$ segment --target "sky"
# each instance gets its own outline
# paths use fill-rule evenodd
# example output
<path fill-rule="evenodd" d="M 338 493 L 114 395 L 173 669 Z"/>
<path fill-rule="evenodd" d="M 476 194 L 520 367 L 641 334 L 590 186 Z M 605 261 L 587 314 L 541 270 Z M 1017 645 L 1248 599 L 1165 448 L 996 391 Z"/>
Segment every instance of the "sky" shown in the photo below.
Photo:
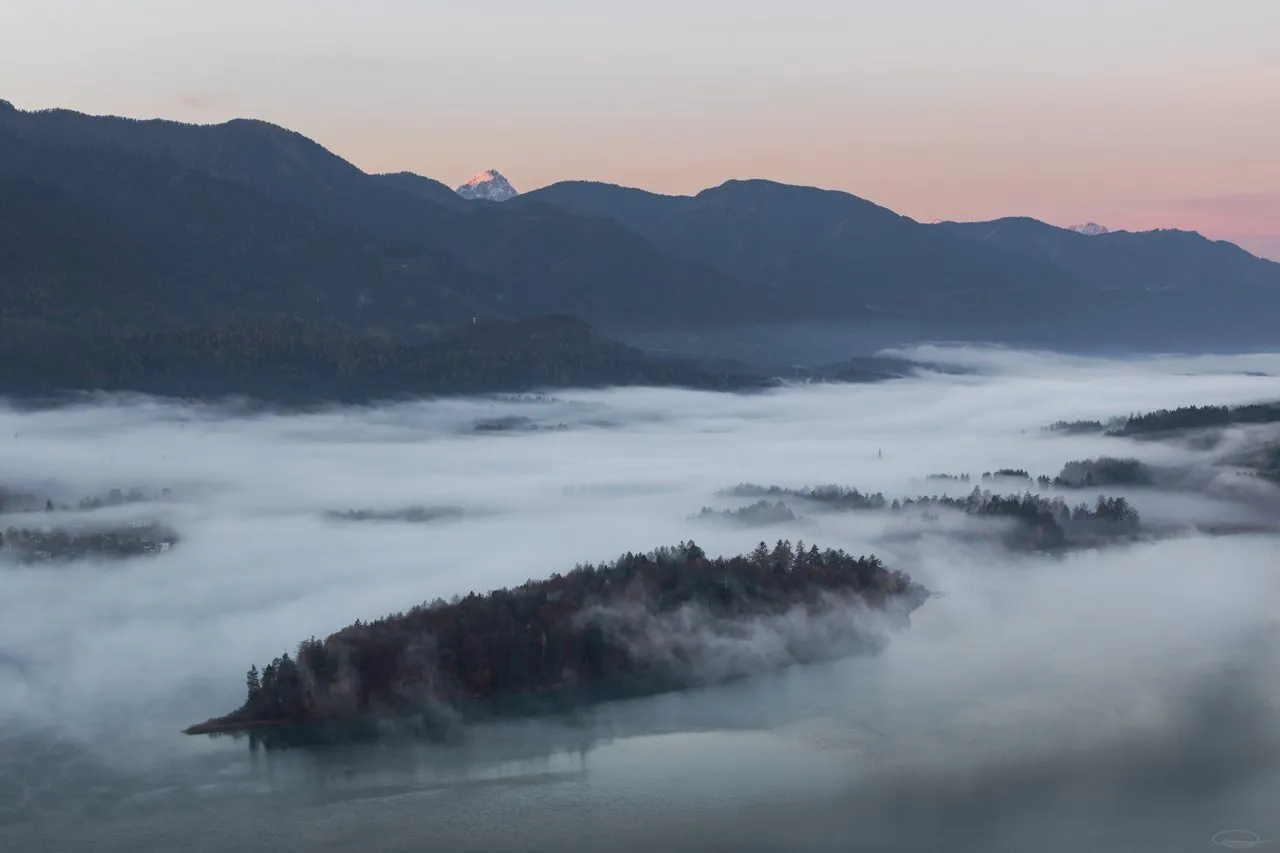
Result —
<path fill-rule="evenodd" d="M 457 185 L 485 168 L 498 168 L 522 191 L 569 178 L 606 181 L 684 194 L 736 177 L 759 177 L 847 190 L 921 220 L 1031 215 L 1062 226 L 1092 220 L 1114 228 L 1190 227 L 1280 259 L 1280 4 L 1272 0 L 1081 0 L 1053 3 L 1006 0 L 863 2 L 859 0 L 648 0 L 644 3 L 397 0 L 225 0 L 216 4 L 171 0 L 11 0 L 0 6 L 0 96 L 25 109 L 61 106 L 90 112 L 214 122 L 247 115 L 301 131 L 368 171 L 412 170 Z"/>

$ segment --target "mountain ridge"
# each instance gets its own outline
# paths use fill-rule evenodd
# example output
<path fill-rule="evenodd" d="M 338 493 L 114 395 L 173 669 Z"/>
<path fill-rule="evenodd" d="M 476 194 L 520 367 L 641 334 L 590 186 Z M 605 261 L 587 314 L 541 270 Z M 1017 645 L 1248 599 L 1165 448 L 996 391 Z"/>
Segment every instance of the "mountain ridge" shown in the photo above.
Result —
<path fill-rule="evenodd" d="M 857 289 L 846 297 L 869 296 L 876 314 L 910 318 L 926 325 L 929 335 L 952 337 L 958 327 L 967 339 L 1009 340 L 1022 331 L 1028 336 L 1018 342 L 1056 345 L 1114 345 L 1122 341 L 1167 348 L 1172 344 L 1216 345 L 1239 336 L 1252 344 L 1278 339 L 1263 317 L 1280 309 L 1280 266 L 1224 241 L 1212 241 L 1190 231 L 1112 232 L 1088 235 L 1021 216 L 988 222 L 922 224 L 852 194 L 752 180 L 734 180 L 690 196 L 668 196 L 597 182 L 563 182 L 526 193 L 515 204 L 545 199 L 579 213 L 616 219 L 677 257 L 706 263 L 739 279 L 786 285 L 835 316 L 854 316 L 848 298 L 841 304 L 835 282 L 854 282 Z M 963 240 L 982 250 L 965 252 Z"/>
<path fill-rule="evenodd" d="M 477 313 L 536 314 L 567 310 L 599 324 L 666 324 L 685 318 L 704 323 L 735 297 L 752 304 L 746 288 L 714 271 L 669 258 L 626 229 L 548 206 L 524 211 L 468 203 L 429 179 L 405 174 L 371 176 L 300 135 L 263 122 L 237 120 L 212 126 L 88 116 L 70 111 L 0 112 L 0 181 L 26 181 L 46 187 L 44 201 L 0 195 L 0 219 L 14 236 L 35 220 L 48 223 L 38 238 L 9 241 L 10 260 L 22 273 L 5 278 L 0 317 L 35 328 L 44 325 L 152 328 L 204 319 L 227 320 L 291 315 L 358 328 L 393 328 L 404 334 L 458 323 Z M 75 267 L 73 255 L 86 245 L 98 256 L 122 261 Z M 31 208 L 56 204 L 75 215 L 58 218 Z M 106 284 L 114 298 L 94 296 Z"/>
<path fill-rule="evenodd" d="M 995 309 L 1007 323 L 1034 313 L 1051 316 L 1051 299 L 1044 299 L 1042 283 L 1079 285 L 1057 269 L 1002 252 L 982 251 L 875 203 L 841 191 L 794 186 L 761 179 L 732 180 L 690 196 L 666 196 L 601 183 L 563 182 L 524 194 L 513 204 L 547 201 L 579 213 L 613 218 L 679 258 L 709 265 L 736 278 L 791 291 L 794 298 L 810 300 L 823 312 L 866 317 L 884 313 L 937 317 L 989 312 L 991 300 L 981 298 L 997 292 L 1006 302 Z M 977 289 L 985 289 L 978 303 L 969 296 Z"/>
<path fill-rule="evenodd" d="M 8 108 L 0 113 L 0 322 L 7 334 L 35 338 L 105 331 L 136 333 L 208 323 L 263 322 L 284 316 L 349 333 L 379 332 L 407 342 L 485 314 L 519 317 L 555 313 L 575 314 L 615 335 L 625 332 L 761 327 L 793 322 L 889 323 L 904 336 L 1068 346 L 1135 341 L 1164 348 L 1198 338 L 1275 340 L 1278 333 L 1264 319 L 1280 311 L 1280 267 L 1231 246 L 1181 232 L 1082 234 L 1022 217 L 979 223 L 923 224 L 851 193 L 755 179 L 732 180 L 690 196 L 662 195 L 600 182 L 559 182 L 497 204 L 471 203 L 437 180 L 406 172 L 370 175 L 300 133 L 247 118 L 209 125 Z"/>

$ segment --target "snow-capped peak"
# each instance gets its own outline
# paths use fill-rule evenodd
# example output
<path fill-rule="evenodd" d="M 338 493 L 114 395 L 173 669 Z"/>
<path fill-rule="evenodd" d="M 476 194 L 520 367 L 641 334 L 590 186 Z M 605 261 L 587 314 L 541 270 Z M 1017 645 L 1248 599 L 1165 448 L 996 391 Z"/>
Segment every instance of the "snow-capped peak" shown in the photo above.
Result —
<path fill-rule="evenodd" d="M 518 195 L 517 191 L 503 175 L 495 169 L 489 169 L 476 175 L 455 190 L 459 196 L 469 200 L 478 199 L 496 202 L 506 201 Z"/>
<path fill-rule="evenodd" d="M 1068 229 L 1085 235 L 1094 236 L 1110 233 L 1109 229 L 1092 221 L 1087 223 L 1070 226 Z"/>

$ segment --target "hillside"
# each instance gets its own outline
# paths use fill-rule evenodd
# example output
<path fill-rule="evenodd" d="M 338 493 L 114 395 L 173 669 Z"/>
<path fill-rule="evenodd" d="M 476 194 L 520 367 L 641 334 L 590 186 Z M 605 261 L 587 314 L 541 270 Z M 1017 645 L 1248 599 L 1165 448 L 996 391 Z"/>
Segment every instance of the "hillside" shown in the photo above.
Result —
<path fill-rule="evenodd" d="M 455 322 L 494 305 L 490 285 L 445 254 L 401 252 L 390 235 L 374 241 L 362 227 L 371 226 L 384 199 L 388 212 L 425 221 L 440 209 L 383 186 L 298 135 L 252 121 L 208 127 L 95 118 L 65 112 L 35 113 L 0 112 L 0 182 L 24 191 L 0 193 L 0 222 L 24 228 L 14 240 L 2 238 L 8 268 L 0 311 L 11 320 L 65 328 L 146 331 L 196 323 L 218 323 L 283 316 L 355 327 Z"/>
<path fill-rule="evenodd" d="M 847 193 L 754 180 L 732 181 L 691 196 L 665 196 L 605 184 L 564 182 L 496 203 L 467 202 L 442 183 L 410 173 L 370 175 L 298 133 L 252 119 L 204 125 L 91 116 L 65 110 L 25 112 L 0 102 L 0 332 L 37 350 L 78 343 L 87 334 L 129 335 L 285 320 L 307 324 L 315 334 L 380 334 L 411 343 L 479 316 L 529 317 L 564 312 L 634 341 L 692 335 L 695 351 L 717 329 L 741 330 L 762 348 L 765 327 L 813 323 L 858 324 L 860 336 L 881 346 L 924 338 L 1066 345 L 1099 343 L 1172 349 L 1205 344 L 1253 346 L 1280 338 L 1272 318 L 1280 308 L 1280 266 L 1186 232 L 1081 234 L 1030 220 L 924 225 Z"/>
<path fill-rule="evenodd" d="M 1050 263 L 1084 281 L 1092 282 L 1103 290 L 1102 305 L 1114 315 L 1141 317 L 1146 327 L 1167 334 L 1174 329 L 1197 336 L 1209 335 L 1227 340 L 1234 336 L 1268 340 L 1275 324 L 1266 319 L 1280 310 L 1280 264 L 1253 256 L 1232 243 L 1210 240 L 1195 232 L 1168 230 L 1083 234 L 1071 229 L 1058 228 L 1030 218 L 1007 218 L 988 222 L 942 223 L 933 227 L 979 243 Z"/>
<path fill-rule="evenodd" d="M 777 288 L 790 299 L 814 307 L 816 317 L 902 316 L 1020 323 L 1053 315 L 1064 283 L 1079 287 L 1069 276 L 1038 261 L 978 247 L 850 194 L 758 180 L 728 182 L 692 196 L 664 196 L 606 184 L 566 181 L 529 193 L 511 203 L 549 202 L 578 213 L 610 218 L 629 227 L 678 257 L 712 266 L 729 276 Z"/>
<path fill-rule="evenodd" d="M 440 205 L 457 209 L 464 209 L 465 201 L 446 185 L 433 179 L 410 172 L 403 172 L 378 174 L 372 176 L 382 184 L 425 199 Z"/>
<path fill-rule="evenodd" d="M 1280 308 L 1280 265 L 1259 259 L 1228 243 L 1214 242 L 1189 232 L 1114 232 L 1088 235 L 1027 219 L 923 225 L 851 194 L 754 180 L 731 181 L 693 196 L 665 196 L 602 183 L 562 182 L 528 193 L 511 204 L 547 201 L 578 213 L 608 218 L 628 226 L 679 258 L 708 264 L 731 276 L 784 289 L 789 297 L 822 308 L 828 318 L 865 316 L 918 321 L 922 335 L 1052 344 L 1154 345 L 1168 348 L 1213 342 L 1246 345 L 1280 340 L 1268 317 Z"/>
<path fill-rule="evenodd" d="M 766 379 L 727 372 L 712 372 L 682 361 L 651 359 L 641 351 L 604 337 L 583 321 L 563 316 L 544 316 L 521 320 L 481 319 L 417 344 L 397 344 L 384 338 L 317 330 L 299 320 L 199 327 L 123 336 L 99 336 L 83 342 L 36 350 L 13 342 L 0 342 L 0 394 L 56 397 L 68 391 L 130 391 L 180 397 L 246 396 L 287 404 L 522 390 L 539 387 L 627 385 L 669 385 L 726 390 L 767 386 Z"/>
<path fill-rule="evenodd" d="M 7 189 L 0 197 L 0 247 L 9 272 L 0 283 L 4 318 L 27 327 L 100 328 L 139 332 L 210 322 L 238 322 L 287 317 L 357 329 L 383 329 L 402 335 L 446 327 L 485 313 L 516 315 L 569 312 L 594 322 L 636 327 L 768 314 L 765 292 L 730 280 L 715 271 L 667 257 L 641 237 L 616 224 L 541 205 L 519 211 L 440 198 L 429 179 L 405 175 L 369 176 L 309 139 L 263 122 L 238 120 L 209 126 L 91 116 L 60 110 L 32 113 L 4 107 L 0 109 L 0 180 Z"/>

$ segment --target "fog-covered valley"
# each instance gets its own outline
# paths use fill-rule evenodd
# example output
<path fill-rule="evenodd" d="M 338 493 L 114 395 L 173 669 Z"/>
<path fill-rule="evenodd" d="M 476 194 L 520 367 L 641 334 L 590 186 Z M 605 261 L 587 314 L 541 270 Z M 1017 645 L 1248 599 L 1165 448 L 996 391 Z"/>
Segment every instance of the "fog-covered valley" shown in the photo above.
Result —
<path fill-rule="evenodd" d="M 1215 525 L 1273 526 L 1280 521 L 1280 488 L 1237 463 L 1280 437 L 1280 428 L 1261 424 L 1150 440 L 1043 429 L 1059 421 L 1096 420 L 1193 404 L 1239 404 L 1280 399 L 1280 355 L 1105 360 L 993 349 L 920 347 L 891 355 L 958 369 L 873 384 L 811 384 L 745 394 L 649 389 L 555 392 L 553 396 L 452 399 L 294 414 L 115 397 L 54 408 L 0 410 L 0 530 L 172 530 L 164 548 L 29 561 L 0 550 L 0 848 L 53 850 L 104 839 L 97 849 L 424 849 L 796 849 L 909 849 L 1212 849 L 1212 834 L 1244 824 L 1267 839 L 1280 780 L 1273 622 L 1280 603 L 1274 534 L 1208 535 Z M 466 726 L 445 744 L 387 742 L 262 754 L 235 740 L 185 737 L 183 727 L 243 702 L 246 670 L 315 637 L 433 600 L 478 593 L 693 539 L 710 556 L 743 554 L 781 539 L 876 556 L 935 592 L 879 655 L 769 671 L 744 681 L 585 709 L 572 717 Z M 1007 547 L 1000 520 L 937 507 L 926 524 L 910 513 L 842 511 L 783 496 L 791 514 L 733 524 L 699 511 L 737 510 L 756 501 L 724 491 L 745 482 L 793 490 L 832 483 L 889 499 L 1034 492 L 1092 506 L 1098 496 L 1123 497 L 1160 536 L 1056 552 Z M 1151 484 L 1041 488 L 1033 479 L 1097 457 L 1136 459 L 1157 476 Z M 1028 471 L 1032 480 L 981 476 L 1004 469 Z"/>

